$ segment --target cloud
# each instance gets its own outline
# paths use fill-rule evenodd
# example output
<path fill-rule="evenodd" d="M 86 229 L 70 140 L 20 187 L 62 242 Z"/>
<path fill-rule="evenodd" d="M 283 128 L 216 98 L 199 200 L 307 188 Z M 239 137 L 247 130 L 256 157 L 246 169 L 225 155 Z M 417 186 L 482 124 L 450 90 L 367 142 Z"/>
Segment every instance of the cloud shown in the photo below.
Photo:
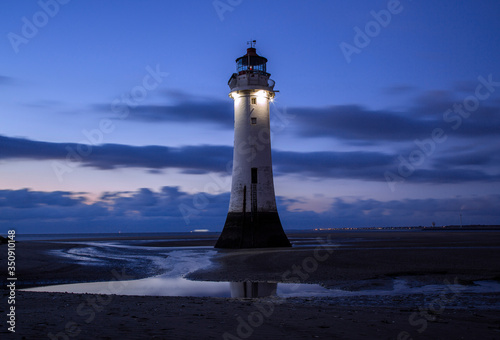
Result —
<path fill-rule="evenodd" d="M 409 111 L 414 115 L 414 119 L 424 118 L 426 120 L 436 121 L 442 120 L 444 112 L 449 109 L 453 108 L 454 100 L 454 93 L 450 91 L 444 90 L 429 90 L 418 94 L 414 100 L 414 107 L 411 107 Z"/>
<path fill-rule="evenodd" d="M 134 167 L 138 168 L 155 169 L 177 168 L 186 171 L 194 171 L 198 173 L 217 172 L 225 172 L 227 164 L 232 158 L 232 146 L 191 146 L 177 147 L 155 146 L 133 146 L 117 144 L 87 145 L 72 143 L 56 143 L 28 140 L 28 139 L 0 136 L 0 159 L 58 160 L 64 162 L 78 163 L 87 167 L 92 167 L 103 170 L 111 170 L 117 168 Z"/>
<path fill-rule="evenodd" d="M 417 105 L 406 112 L 395 112 L 380 110 L 370 110 L 357 105 L 337 106 L 318 108 L 289 108 L 288 111 L 297 117 L 289 124 L 293 124 L 297 135 L 303 138 L 330 138 L 358 144 L 366 143 L 371 144 L 380 144 L 390 142 L 411 142 L 415 139 L 428 138 L 434 129 L 441 128 L 448 135 L 463 138 L 480 138 L 497 136 L 500 129 L 500 107 L 487 106 L 484 102 L 476 111 L 468 112 L 465 118 L 459 113 L 456 105 L 462 105 L 462 101 L 450 101 L 446 93 L 434 92 L 421 96 L 417 101 Z M 449 113 L 445 114 L 450 109 Z"/>
<path fill-rule="evenodd" d="M 466 147 L 462 146 L 447 151 L 445 155 L 435 160 L 436 166 L 443 167 L 466 167 L 470 166 L 500 168 L 500 158 L 499 147 L 494 144 L 481 144 Z"/>
<path fill-rule="evenodd" d="M 378 152 L 361 152 L 357 151 L 349 152 L 306 152 L 276 151 L 273 154 L 273 165 L 277 174 L 303 174 L 314 177 L 333 178 L 345 178 L 368 180 L 382 180 L 384 170 L 391 166 L 395 156 Z"/>
<path fill-rule="evenodd" d="M 140 121 L 155 122 L 167 121 L 168 122 L 189 122 L 214 123 L 229 129 L 233 127 L 233 107 L 231 103 L 221 102 L 202 103 L 192 102 L 183 102 L 176 105 L 166 106 L 168 105 L 143 105 L 135 108 L 131 108 L 130 113 L 127 117 L 127 119 Z"/>
<path fill-rule="evenodd" d="M 289 211 L 287 206 L 294 203 L 284 199 L 278 200 L 280 208 L 280 215 L 284 225 L 292 228 L 317 227 L 378 227 L 401 226 L 430 226 L 434 221 L 438 225 L 459 225 L 459 212 L 463 217 L 464 224 L 497 224 L 500 217 L 500 211 L 496 208 L 500 203 L 500 195 L 485 195 L 485 196 L 442 199 L 409 199 L 386 201 L 371 199 L 351 198 L 347 200 L 341 197 L 333 199 L 330 209 L 321 213 L 315 213 L 311 211 Z"/>
<path fill-rule="evenodd" d="M 124 102 L 122 106 L 112 107 L 102 104 L 94 105 L 93 109 L 100 112 L 110 112 L 117 111 L 121 116 L 126 115 L 127 120 L 153 123 L 164 122 L 174 122 L 181 123 L 185 122 L 194 123 L 206 123 L 219 125 L 221 127 L 229 129 L 233 129 L 233 105 L 230 100 L 219 100 L 203 98 L 192 95 L 179 91 L 171 91 L 167 94 L 168 99 L 172 99 L 173 103 L 168 105 L 149 105 L 127 106 Z"/>
<path fill-rule="evenodd" d="M 438 184 L 449 183 L 484 182 L 496 182 L 500 181 L 500 174 L 489 174 L 483 170 L 454 168 L 456 169 L 417 169 L 410 177 L 406 178 L 406 181 L 416 183 L 434 183 Z"/>
<path fill-rule="evenodd" d="M 85 200 L 82 193 L 63 192 L 59 191 L 49 192 L 34 191 L 29 189 L 0 191 L 0 232 L 4 233 L 13 227 L 20 233 L 54 233 L 133 232 L 188 231 L 201 228 L 220 232 L 226 218 L 230 193 L 215 194 L 182 192 L 178 187 L 164 187 L 157 191 L 145 188 L 127 192 L 104 192 L 99 200 L 91 202 Z M 500 199 L 500 195 L 485 195 L 480 196 L 445 199 L 407 199 L 395 201 L 381 201 L 373 199 L 350 198 L 346 199 L 341 197 L 333 198 L 330 206 L 326 211 L 319 213 L 303 209 L 296 209 L 292 207 L 296 202 L 307 203 L 307 198 L 295 198 L 277 197 L 278 209 L 285 229 L 302 229 L 322 227 L 372 227 L 430 225 L 434 221 L 437 225 L 458 224 L 458 213 L 462 212 L 464 224 L 498 224 Z"/>
<path fill-rule="evenodd" d="M 68 152 L 65 148 L 66 146 L 71 145 L 75 146 L 75 144 L 53 143 L 50 142 L 34 141 L 28 139 L 0 136 L 0 159 L 20 158 L 25 159 L 43 160 L 46 159 L 64 159 Z"/>
<path fill-rule="evenodd" d="M 56 160 L 59 166 L 77 165 L 103 170 L 111 170 L 119 168 L 143 168 L 154 173 L 164 169 L 174 168 L 185 174 L 206 174 L 212 172 L 228 174 L 228 168 L 231 164 L 233 148 L 229 146 L 203 145 L 175 147 L 159 146 L 133 146 L 116 144 L 88 145 L 43 142 L 11 137 L 0 136 L 0 159 Z M 369 181 L 386 181 L 385 174 L 387 170 L 397 174 L 401 162 L 400 154 L 408 157 L 409 152 L 401 154 L 370 151 L 340 151 L 304 152 L 273 150 L 273 164 L 276 175 L 287 175 L 302 174 L 309 177 L 364 180 Z M 462 153 L 458 152 L 447 157 L 430 157 L 425 168 L 416 166 L 411 176 L 405 176 L 405 181 L 420 183 L 455 183 L 477 181 L 498 181 L 500 177 L 496 167 L 486 168 L 477 168 L 478 165 L 498 165 L 497 146 L 492 146 L 490 151 L 474 156 L 474 149 L 469 150 L 467 160 L 461 160 Z"/>
<path fill-rule="evenodd" d="M 77 205 L 83 203 L 86 199 L 76 193 L 65 191 L 43 192 L 32 191 L 28 189 L 22 189 L 18 190 L 0 190 L 0 207 L 19 208 L 30 208 L 44 206 L 49 206 L 68 207 Z"/>
<path fill-rule="evenodd" d="M 453 85 L 453 90 L 459 93 L 463 94 L 468 95 L 472 93 L 476 90 L 477 85 L 477 81 L 469 80 L 464 80 L 460 81 L 455 81 Z"/>
<path fill-rule="evenodd" d="M 414 139 L 429 133 L 429 123 L 416 120 L 404 115 L 391 112 L 377 111 L 372 111 L 356 105 L 350 105 L 348 106 L 333 106 L 321 108 L 291 108 L 287 110 L 297 117 L 295 122 L 290 123 L 299 127 L 296 133 L 301 137 L 314 138 L 323 137 L 358 142 L 366 142 L 403 141 Z"/>
<path fill-rule="evenodd" d="M 39 222 L 49 224 L 53 222 L 58 228 L 58 232 L 65 232 L 68 223 L 72 221 L 78 221 L 81 223 L 90 218 L 99 218 L 106 215 L 107 211 L 101 203 L 91 204 L 87 204 L 87 199 L 80 193 L 64 191 L 43 192 L 39 191 L 33 191 L 29 189 L 22 189 L 18 190 L 0 190 L 0 225 L 12 229 L 26 224 L 31 225 L 30 232 L 45 232 L 45 230 L 39 228 Z"/>
<path fill-rule="evenodd" d="M 191 194 L 180 191 L 178 187 L 164 187 L 159 191 L 154 191 L 148 188 L 141 188 L 136 191 L 126 192 L 109 192 L 103 193 L 98 201 L 90 202 L 83 198 L 82 193 L 60 192 L 41 192 L 28 189 L 16 190 L 0 190 L 0 230 L 4 232 L 9 229 L 16 228 L 19 233 L 104 232 L 133 231 L 187 231 L 201 227 L 217 230 L 223 225 L 229 202 L 229 192 L 215 195 L 205 193 Z"/>

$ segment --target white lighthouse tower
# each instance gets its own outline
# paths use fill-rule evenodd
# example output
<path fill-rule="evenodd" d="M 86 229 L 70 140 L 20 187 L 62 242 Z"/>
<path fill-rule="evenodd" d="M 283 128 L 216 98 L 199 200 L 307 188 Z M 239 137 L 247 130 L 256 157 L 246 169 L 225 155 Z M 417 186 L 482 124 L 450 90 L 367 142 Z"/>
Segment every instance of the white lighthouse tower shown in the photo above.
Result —
<path fill-rule="evenodd" d="M 270 136 L 270 117 L 269 102 L 275 97 L 274 84 L 266 70 L 267 59 L 257 54 L 253 40 L 245 56 L 236 59 L 237 73 L 233 73 L 228 82 L 231 91 L 229 95 L 234 101 L 234 142 L 232 183 L 229 209 L 224 228 L 215 246 L 217 248 L 251 248 L 274 247 L 287 247 L 291 246 L 283 230 L 277 210 L 274 190 L 271 151 Z"/>

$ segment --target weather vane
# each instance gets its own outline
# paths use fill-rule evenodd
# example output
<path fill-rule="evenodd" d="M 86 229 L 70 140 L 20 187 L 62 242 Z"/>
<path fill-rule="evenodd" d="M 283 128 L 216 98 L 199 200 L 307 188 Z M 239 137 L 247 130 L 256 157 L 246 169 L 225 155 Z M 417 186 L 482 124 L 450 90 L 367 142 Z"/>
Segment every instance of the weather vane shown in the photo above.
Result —
<path fill-rule="evenodd" d="M 251 48 L 255 48 L 256 42 L 256 40 L 250 40 L 252 41 L 247 41 L 247 45 L 250 45 Z"/>

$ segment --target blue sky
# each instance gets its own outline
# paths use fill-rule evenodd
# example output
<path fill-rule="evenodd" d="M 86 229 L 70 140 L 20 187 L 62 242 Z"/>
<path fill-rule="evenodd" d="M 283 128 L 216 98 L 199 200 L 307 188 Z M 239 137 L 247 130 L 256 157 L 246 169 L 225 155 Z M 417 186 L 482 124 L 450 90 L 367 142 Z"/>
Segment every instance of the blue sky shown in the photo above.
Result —
<path fill-rule="evenodd" d="M 0 3 L 0 216 L 0 233 L 15 227 L 19 232 L 184 231 L 202 228 L 221 231 L 229 203 L 233 108 L 227 81 L 235 69 L 235 59 L 245 54 L 247 40 L 257 39 L 257 52 L 269 59 L 268 68 L 279 92 L 271 108 L 273 157 L 278 208 L 285 229 L 320 227 L 345 227 L 458 224 L 460 211 L 465 224 L 500 224 L 499 130 L 500 124 L 499 2 L 495 1 L 270 1 L 249 0 L 233 1 L 94 1 L 58 0 L 18 1 L 10 0 Z"/>

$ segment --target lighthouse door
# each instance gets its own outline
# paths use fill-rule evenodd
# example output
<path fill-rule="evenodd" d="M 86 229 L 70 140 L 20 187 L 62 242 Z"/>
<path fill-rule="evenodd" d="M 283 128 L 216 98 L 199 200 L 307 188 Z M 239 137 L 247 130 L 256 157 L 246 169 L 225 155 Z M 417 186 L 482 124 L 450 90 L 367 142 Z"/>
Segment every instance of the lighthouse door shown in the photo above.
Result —
<path fill-rule="evenodd" d="M 251 168 L 251 218 L 253 222 L 254 218 L 254 217 L 257 211 L 257 168 Z"/>

